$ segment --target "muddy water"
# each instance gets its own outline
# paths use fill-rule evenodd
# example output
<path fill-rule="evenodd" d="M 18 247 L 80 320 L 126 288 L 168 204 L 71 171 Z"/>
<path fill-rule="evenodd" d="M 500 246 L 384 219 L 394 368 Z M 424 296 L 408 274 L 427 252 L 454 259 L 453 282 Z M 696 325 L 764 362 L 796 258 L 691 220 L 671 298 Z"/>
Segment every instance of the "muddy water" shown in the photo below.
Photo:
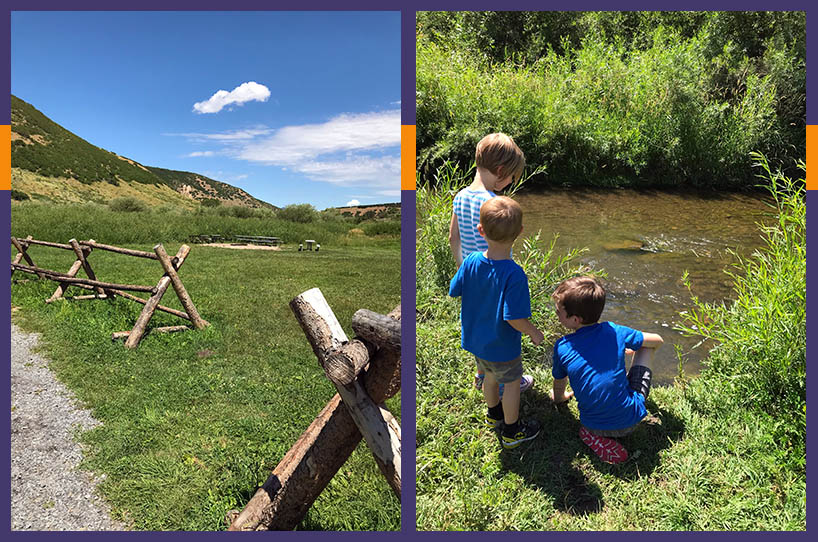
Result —
<path fill-rule="evenodd" d="M 678 313 L 690 306 L 690 296 L 681 279 L 685 271 L 689 272 L 693 293 L 705 301 L 729 300 L 731 293 L 731 281 L 724 271 L 735 260 L 727 250 L 732 249 L 745 256 L 763 244 L 757 222 L 769 223 L 772 211 L 760 194 L 734 194 L 724 195 L 614 189 L 606 190 L 583 190 L 556 190 L 545 193 L 521 192 L 514 196 L 524 209 L 524 236 L 541 230 L 543 239 L 547 241 L 557 232 L 560 236 L 557 247 L 563 251 L 570 247 L 588 247 L 580 260 L 607 272 L 608 299 L 602 318 L 642 330 L 662 334 L 666 345 L 655 355 L 654 382 L 660 384 L 670 383 L 678 372 L 678 359 L 672 344 L 680 345 L 684 353 L 684 369 L 687 374 L 698 374 L 709 345 L 694 348 L 700 339 L 685 337 L 673 329 L 681 320 Z M 547 298 L 533 303 L 551 303 Z"/>

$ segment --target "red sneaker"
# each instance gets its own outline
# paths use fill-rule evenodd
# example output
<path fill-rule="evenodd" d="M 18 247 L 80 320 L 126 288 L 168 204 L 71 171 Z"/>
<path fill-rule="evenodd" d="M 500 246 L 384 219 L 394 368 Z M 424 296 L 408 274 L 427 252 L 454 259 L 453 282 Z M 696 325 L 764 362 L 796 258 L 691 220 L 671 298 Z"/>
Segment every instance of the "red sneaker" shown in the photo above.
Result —
<path fill-rule="evenodd" d="M 591 448 L 594 453 L 604 462 L 614 464 L 622 463 L 627 460 L 628 456 L 627 451 L 622 444 L 613 439 L 592 434 L 587 428 L 581 427 L 579 434 L 582 441 Z"/>

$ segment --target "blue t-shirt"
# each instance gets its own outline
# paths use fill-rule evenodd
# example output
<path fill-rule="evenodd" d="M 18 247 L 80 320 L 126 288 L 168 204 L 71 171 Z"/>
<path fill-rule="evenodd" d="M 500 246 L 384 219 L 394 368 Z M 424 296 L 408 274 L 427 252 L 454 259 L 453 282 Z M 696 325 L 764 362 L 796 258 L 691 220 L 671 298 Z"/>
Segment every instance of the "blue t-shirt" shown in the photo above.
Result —
<path fill-rule="evenodd" d="M 453 202 L 453 211 L 457 219 L 461 242 L 461 255 L 463 259 L 473 252 L 481 252 L 487 250 L 488 246 L 486 241 L 477 231 L 477 226 L 479 222 L 480 210 L 483 203 L 496 196 L 493 192 L 485 190 L 473 190 L 469 188 L 464 188 L 457 193 Z"/>
<path fill-rule="evenodd" d="M 577 401 L 581 423 L 590 429 L 605 430 L 623 429 L 637 424 L 646 414 L 644 397 L 629 386 L 625 368 L 624 355 L 625 347 L 636 351 L 643 345 L 643 332 L 609 322 L 603 322 L 580 328 L 575 332 L 559 339 L 554 346 L 552 375 L 556 379 L 568 377 Z"/>
<path fill-rule="evenodd" d="M 467 256 L 451 281 L 449 295 L 453 297 L 462 297 L 461 312 L 462 338 L 461 342 L 462 348 L 487 361 L 494 362 L 509 361 L 521 355 L 521 334 L 506 321 L 531 317 L 530 299 L 527 278 L 522 268 L 512 260 L 490 260 L 483 253 L 475 252 Z"/>

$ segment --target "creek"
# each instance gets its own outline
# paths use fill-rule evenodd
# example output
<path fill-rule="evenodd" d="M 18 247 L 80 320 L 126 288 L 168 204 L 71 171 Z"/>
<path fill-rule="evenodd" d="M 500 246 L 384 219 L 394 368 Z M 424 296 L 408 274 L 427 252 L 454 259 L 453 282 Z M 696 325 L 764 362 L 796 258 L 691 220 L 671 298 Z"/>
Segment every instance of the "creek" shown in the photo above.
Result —
<path fill-rule="evenodd" d="M 702 360 L 712 346 L 706 343 L 698 346 L 700 337 L 686 337 L 673 328 L 683 321 L 678 313 L 691 307 L 691 297 L 681 277 L 688 272 L 693 294 L 707 302 L 730 301 L 733 283 L 724 270 L 735 270 L 731 265 L 736 259 L 731 250 L 744 257 L 764 245 L 758 223 L 771 223 L 773 210 L 761 194 L 675 192 L 623 189 L 562 189 L 542 192 L 520 190 L 514 197 L 524 209 L 524 237 L 541 231 L 541 240 L 547 245 L 554 234 L 558 234 L 557 255 L 573 247 L 585 247 L 589 250 L 580 256 L 580 261 L 606 273 L 607 302 L 601 319 L 660 334 L 666 342 L 654 357 L 654 384 L 670 384 L 678 373 L 679 360 L 673 345 L 681 346 L 685 374 L 694 375 L 700 373 Z M 532 304 L 551 303 L 550 299 L 532 299 Z M 514 251 L 519 251 L 522 243 L 518 238 Z"/>

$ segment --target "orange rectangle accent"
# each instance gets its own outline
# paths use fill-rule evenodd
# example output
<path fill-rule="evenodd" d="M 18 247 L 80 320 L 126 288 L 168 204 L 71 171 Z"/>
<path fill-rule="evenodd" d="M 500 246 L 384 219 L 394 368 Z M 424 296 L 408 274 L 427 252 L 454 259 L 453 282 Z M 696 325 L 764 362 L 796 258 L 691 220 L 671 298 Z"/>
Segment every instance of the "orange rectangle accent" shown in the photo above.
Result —
<path fill-rule="evenodd" d="M 10 146 L 11 142 L 11 129 L 10 125 L 2 125 L 0 128 L 0 190 L 10 190 L 11 186 L 11 150 Z"/>
<path fill-rule="evenodd" d="M 416 125 L 401 125 L 401 190 L 416 190 Z"/>
<path fill-rule="evenodd" d="M 806 130 L 806 151 L 807 173 L 806 186 L 807 190 L 818 190 L 818 174 L 814 175 L 809 175 L 809 164 L 810 158 L 814 158 L 818 153 L 818 125 L 807 125 Z M 818 166 L 818 160 L 816 160 L 814 165 Z"/>

